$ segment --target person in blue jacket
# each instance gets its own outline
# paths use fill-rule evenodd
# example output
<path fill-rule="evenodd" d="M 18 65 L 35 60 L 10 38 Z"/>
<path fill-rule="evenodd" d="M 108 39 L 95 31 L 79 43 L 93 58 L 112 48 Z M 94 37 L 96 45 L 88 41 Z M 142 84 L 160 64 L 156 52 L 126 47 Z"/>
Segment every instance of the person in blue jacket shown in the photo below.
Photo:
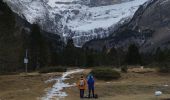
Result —
<path fill-rule="evenodd" d="M 92 92 L 93 99 L 95 95 L 94 94 L 94 85 L 95 81 L 92 75 L 90 74 L 87 79 L 88 87 L 89 92 L 88 96 L 90 99 L 91 95 L 90 97 L 91 93 Z"/>

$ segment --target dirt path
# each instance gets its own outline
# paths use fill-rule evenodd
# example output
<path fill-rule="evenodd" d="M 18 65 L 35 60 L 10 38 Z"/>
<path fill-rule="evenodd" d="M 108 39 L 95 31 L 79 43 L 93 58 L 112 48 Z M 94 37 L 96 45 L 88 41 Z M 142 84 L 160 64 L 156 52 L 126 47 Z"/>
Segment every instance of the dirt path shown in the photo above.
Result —
<path fill-rule="evenodd" d="M 71 70 L 64 73 L 63 74 L 61 77 L 54 78 L 47 81 L 47 82 L 56 81 L 56 82 L 50 90 L 48 90 L 46 96 L 41 99 L 44 100 L 61 100 L 59 99 L 63 98 L 67 96 L 66 92 L 62 91 L 65 87 L 66 88 L 76 85 L 74 84 L 70 85 L 69 83 L 65 83 L 65 80 L 70 78 L 66 78 L 72 74 L 83 72 L 83 69 L 74 69 L 76 70 Z"/>

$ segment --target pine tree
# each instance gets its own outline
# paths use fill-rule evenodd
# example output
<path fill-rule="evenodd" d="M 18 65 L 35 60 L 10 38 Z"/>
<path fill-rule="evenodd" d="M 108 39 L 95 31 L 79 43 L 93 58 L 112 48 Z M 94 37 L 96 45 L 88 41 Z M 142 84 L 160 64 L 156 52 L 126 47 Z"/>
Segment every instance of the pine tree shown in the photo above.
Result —
<path fill-rule="evenodd" d="M 108 65 L 108 63 L 109 59 L 108 61 L 107 49 L 105 45 L 102 49 L 101 56 L 102 60 L 101 58 L 102 65 Z"/>
<path fill-rule="evenodd" d="M 118 61 L 118 57 L 117 50 L 113 47 L 112 49 L 111 47 L 109 54 L 108 52 L 109 61 L 111 65 L 117 65 Z"/>
<path fill-rule="evenodd" d="M 165 57 L 165 52 L 164 52 L 159 48 L 161 47 L 157 48 L 155 55 L 155 61 L 159 63 L 163 62 L 163 60 L 164 62 L 166 58 Z"/>
<path fill-rule="evenodd" d="M 31 68 L 32 70 L 41 68 L 42 67 L 46 66 L 49 62 L 49 54 L 47 44 L 45 39 L 43 35 L 40 31 L 40 29 L 38 25 L 34 24 L 32 26 L 32 30 L 30 36 L 30 41 L 28 55 L 29 53 L 29 57 L 31 64 Z"/>
<path fill-rule="evenodd" d="M 74 44 L 72 39 L 69 39 L 67 42 L 67 44 L 63 52 L 63 56 L 65 64 L 66 65 L 70 66 L 74 66 L 76 64 L 76 60 L 78 60 L 74 57 L 76 57 L 76 54 Z"/>
<path fill-rule="evenodd" d="M 20 61 L 22 53 L 22 42 L 23 42 L 21 38 L 21 34 L 18 28 L 20 27 L 16 27 L 17 25 L 15 18 L 15 15 L 6 3 L 2 2 L 4 1 L 2 0 L 0 2 L 0 72 L 13 72 L 18 70 L 18 68 L 22 66 L 22 61 L 24 60 Z"/>
<path fill-rule="evenodd" d="M 128 51 L 126 56 L 126 60 L 127 64 L 133 65 L 136 64 L 141 64 L 141 58 L 138 48 L 135 44 L 133 44 L 129 46 Z"/>

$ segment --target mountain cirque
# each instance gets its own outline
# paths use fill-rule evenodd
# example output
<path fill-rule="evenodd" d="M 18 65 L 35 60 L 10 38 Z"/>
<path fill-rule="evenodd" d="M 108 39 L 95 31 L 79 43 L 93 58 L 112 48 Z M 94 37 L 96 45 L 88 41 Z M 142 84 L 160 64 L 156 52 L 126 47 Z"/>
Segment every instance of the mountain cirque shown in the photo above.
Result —
<path fill-rule="evenodd" d="M 48 32 L 53 33 L 60 35 L 63 40 L 65 41 L 69 38 L 73 39 L 76 46 L 80 47 L 86 42 L 96 38 L 102 38 L 107 37 L 122 24 L 127 22 L 131 19 L 138 8 L 138 7 L 144 3 L 149 0 L 94 0 L 4 0 L 10 7 L 13 11 L 29 22 L 32 23 L 38 23 L 42 29 Z"/>

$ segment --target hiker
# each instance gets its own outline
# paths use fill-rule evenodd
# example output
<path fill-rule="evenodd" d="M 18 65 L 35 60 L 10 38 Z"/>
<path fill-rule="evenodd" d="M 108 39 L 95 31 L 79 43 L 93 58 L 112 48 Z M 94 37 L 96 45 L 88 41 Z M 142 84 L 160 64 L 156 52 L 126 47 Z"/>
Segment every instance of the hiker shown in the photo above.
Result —
<path fill-rule="evenodd" d="M 80 90 L 80 98 L 84 98 L 84 91 L 86 88 L 87 82 L 84 78 L 82 74 L 81 77 L 77 84 L 77 85 Z"/>
<path fill-rule="evenodd" d="M 88 86 L 88 92 L 89 90 L 88 98 L 92 97 L 89 95 L 91 95 L 91 91 L 92 91 L 92 95 L 94 99 L 95 98 L 94 91 L 94 84 L 95 82 L 93 76 L 90 74 L 88 77 L 88 82 L 87 80 Z"/>

